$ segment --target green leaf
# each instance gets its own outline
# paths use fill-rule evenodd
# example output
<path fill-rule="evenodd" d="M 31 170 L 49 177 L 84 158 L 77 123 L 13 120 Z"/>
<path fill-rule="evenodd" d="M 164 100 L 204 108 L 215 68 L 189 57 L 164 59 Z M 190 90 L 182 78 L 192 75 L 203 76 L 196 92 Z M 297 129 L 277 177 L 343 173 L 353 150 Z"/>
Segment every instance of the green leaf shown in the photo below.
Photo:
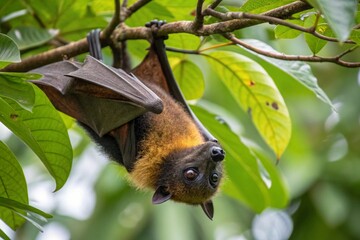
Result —
<path fill-rule="evenodd" d="M 309 0 L 308 2 L 317 9 L 324 15 L 327 22 L 335 34 L 335 35 L 340 42 L 347 40 L 349 36 L 353 26 L 355 25 L 355 18 L 357 10 L 357 0 L 348 0 L 344 1 L 334 0 Z"/>
<path fill-rule="evenodd" d="M 31 111 L 33 105 L 35 100 L 35 95 L 34 90 L 31 84 L 26 80 L 33 79 L 37 79 L 41 78 L 41 74 L 25 73 L 16 73 L 0 72 L 0 96 L 6 97 L 11 99 L 15 101 L 21 106 L 29 111 Z"/>
<path fill-rule="evenodd" d="M 0 20 L 2 23 L 7 22 L 14 19 L 24 16 L 28 13 L 26 9 L 22 9 L 22 10 L 15 11 L 10 13 L 7 15 L 2 17 Z"/>
<path fill-rule="evenodd" d="M 277 7 L 285 5 L 289 3 L 293 2 L 293 0 L 249 0 L 245 2 L 245 3 L 240 9 L 240 11 L 246 12 L 259 13 L 267 11 Z"/>
<path fill-rule="evenodd" d="M 0 68 L 2 68 L 12 62 L 19 62 L 21 61 L 20 57 L 20 53 L 16 44 L 11 38 L 4 34 L 0 33 Z"/>
<path fill-rule="evenodd" d="M 170 21 L 174 19 L 174 15 L 171 13 L 178 13 L 177 12 L 171 11 L 170 12 L 169 7 L 164 3 L 163 2 L 160 4 L 154 1 L 150 1 L 145 7 L 131 15 L 129 19 L 125 20 L 127 21 L 125 22 L 131 26 L 144 26 L 146 22 L 148 22 L 154 19 L 159 19 L 167 21 Z M 184 10 L 180 8 L 179 7 L 178 12 L 181 12 Z M 175 18 L 178 19 L 185 19 L 183 18 Z"/>
<path fill-rule="evenodd" d="M 278 172 L 272 168 L 268 167 L 272 184 L 270 189 L 268 188 L 260 174 L 256 158 L 252 155 L 250 151 L 230 129 L 225 125 L 218 122 L 215 115 L 211 114 L 203 109 L 198 107 L 192 106 L 192 108 L 201 121 L 206 127 L 220 142 L 226 153 L 226 157 L 224 162 L 225 166 L 226 178 L 230 180 L 225 182 L 221 188 L 223 192 L 236 199 L 244 203 L 257 213 L 269 207 L 284 207 L 288 200 L 288 195 L 281 182 L 279 179 L 281 179 Z M 275 194 L 273 193 L 275 190 L 279 190 Z"/>
<path fill-rule="evenodd" d="M 269 192 L 271 201 L 271 206 L 275 208 L 283 208 L 287 206 L 289 202 L 289 193 L 285 185 L 283 178 L 279 172 L 279 169 L 263 154 L 256 150 L 256 154 L 261 163 L 265 169 L 267 173 L 267 176 L 265 176 L 270 182 Z"/>
<path fill-rule="evenodd" d="M 310 49 L 313 53 L 313 54 L 317 54 L 327 43 L 328 42 L 324 40 L 314 36 L 312 34 L 306 33 L 305 34 L 305 39 Z M 318 21 L 318 25 L 316 27 L 316 31 L 323 35 L 327 35 L 324 33 L 328 31 L 328 25 L 324 23 L 324 19 L 320 17 Z M 315 15 L 311 15 L 305 19 L 304 26 L 306 27 L 310 27 L 314 26 L 316 20 L 316 16 Z"/>
<path fill-rule="evenodd" d="M 11 30 L 8 32 L 8 36 L 12 38 L 17 44 L 20 50 L 23 50 L 42 45 L 52 39 L 58 32 L 59 31 L 54 30 L 50 30 L 42 29 L 37 27 L 29 26 L 21 26 Z"/>
<path fill-rule="evenodd" d="M 288 111 L 284 101 L 276 86 L 271 78 L 261 66 L 252 60 L 237 53 L 222 51 L 216 51 L 207 56 L 211 59 L 210 63 L 212 67 L 217 73 L 219 77 L 225 84 L 235 99 L 244 111 L 248 112 L 260 134 L 268 145 L 272 148 L 278 159 L 282 155 L 289 141 L 291 133 L 291 123 Z"/>
<path fill-rule="evenodd" d="M 4 207 L 12 211 L 13 214 L 15 214 L 23 219 L 28 221 L 41 231 L 42 229 L 41 225 L 38 222 L 38 220 L 47 222 L 45 218 L 50 218 L 53 216 L 42 211 L 27 204 L 24 204 L 14 200 L 7 198 L 0 197 L 0 206 Z M 32 214 L 34 213 L 38 215 L 36 215 Z"/>
<path fill-rule="evenodd" d="M 6 207 L 12 209 L 14 209 L 19 210 L 17 209 L 23 210 L 29 212 L 35 213 L 45 218 L 52 218 L 52 215 L 51 215 L 40 210 L 27 204 L 22 203 L 18 201 L 14 200 L 8 198 L 0 197 L 0 206 Z"/>
<path fill-rule="evenodd" d="M 285 26 L 279 25 L 277 25 L 274 29 L 275 37 L 278 39 L 290 39 L 295 38 L 302 34 L 302 32 Z M 305 22 L 297 19 L 294 20 L 287 20 L 287 22 L 301 26 L 303 26 L 304 23 Z"/>
<path fill-rule="evenodd" d="M 312 72 L 310 66 L 306 63 L 298 61 L 288 61 L 276 59 L 264 56 L 243 48 L 241 46 L 241 49 L 251 55 L 256 56 L 265 61 L 265 65 L 266 64 L 270 67 L 275 67 L 279 69 L 292 80 L 298 81 L 310 90 L 315 93 L 316 96 L 325 103 L 329 105 L 334 111 L 336 109 L 326 94 L 319 86 L 316 78 Z M 254 39 L 243 40 L 253 46 L 270 52 L 279 53 L 271 47 L 265 43 Z"/>
<path fill-rule="evenodd" d="M 10 209 L 6 208 L 3 202 L 2 198 L 12 199 L 13 200 L 23 204 L 28 204 L 28 198 L 27 187 L 24 174 L 21 167 L 16 158 L 9 148 L 2 142 L 0 142 L 0 201 L 0 219 L 6 223 L 10 227 L 14 230 L 21 226 L 25 221 L 24 219 L 16 214 Z M 19 211 L 24 214 L 25 214 L 25 211 Z"/>
<path fill-rule="evenodd" d="M 360 45 L 360 30 L 358 29 L 356 29 L 352 31 L 350 37 L 350 39 L 354 41 L 357 45 Z"/>
<path fill-rule="evenodd" d="M 175 34 L 170 36 L 168 40 L 166 40 L 166 46 L 171 47 L 189 50 L 199 49 L 197 48 L 200 46 L 201 40 L 198 36 L 196 36 L 189 34 L 179 33 L 181 34 Z M 179 54 L 180 53 L 176 53 L 178 57 Z M 168 53 L 171 54 L 171 52 Z"/>
<path fill-rule="evenodd" d="M 202 73 L 200 69 L 193 63 L 188 60 L 184 59 L 176 58 L 170 58 L 169 60 L 175 77 L 186 99 L 190 100 L 195 99 L 199 99 L 203 94 L 205 86 L 204 85 L 204 81 Z"/>
<path fill-rule="evenodd" d="M 24 1 L 22 2 L 26 7 L 28 9 L 34 14 L 32 15 L 37 15 L 46 26 L 50 27 L 57 28 L 60 22 L 64 19 L 68 21 L 68 22 L 73 21 L 77 19 L 85 13 L 87 5 L 87 2 L 81 1 L 82 0 L 76 1 L 68 0 L 54 1 L 50 1 L 33 0 L 29 1 Z M 77 8 L 81 5 L 81 9 Z"/>
<path fill-rule="evenodd" d="M 12 240 L 4 233 L 6 232 L 3 232 L 0 228 L 0 238 L 4 239 L 5 240 Z"/>
<path fill-rule="evenodd" d="M 9 100 L 7 102 L 0 98 L 0 121 L 12 131 L 20 138 L 36 153 L 56 182 L 56 190 L 60 189 L 66 181 L 69 175 L 72 163 L 72 150 L 66 128 L 59 114 L 46 97 L 43 92 L 34 86 L 36 96 L 34 106 L 32 112 L 28 112 L 14 102 Z"/>
<path fill-rule="evenodd" d="M 147 7 L 153 14 L 155 16 L 159 16 L 163 17 L 160 19 L 170 18 L 168 19 L 174 18 L 174 16 L 171 11 L 168 10 L 167 5 L 163 4 L 164 3 L 160 4 L 154 1 L 152 2 L 150 2 Z"/>

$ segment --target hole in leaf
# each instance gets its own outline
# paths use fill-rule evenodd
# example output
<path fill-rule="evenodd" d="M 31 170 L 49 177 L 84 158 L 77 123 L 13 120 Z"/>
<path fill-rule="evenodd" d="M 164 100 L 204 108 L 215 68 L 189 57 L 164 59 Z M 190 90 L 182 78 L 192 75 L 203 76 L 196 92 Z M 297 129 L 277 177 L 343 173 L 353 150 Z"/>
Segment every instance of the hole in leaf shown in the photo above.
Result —
<path fill-rule="evenodd" d="M 275 102 L 274 101 L 271 105 L 273 109 L 278 110 L 279 108 L 278 104 Z"/>

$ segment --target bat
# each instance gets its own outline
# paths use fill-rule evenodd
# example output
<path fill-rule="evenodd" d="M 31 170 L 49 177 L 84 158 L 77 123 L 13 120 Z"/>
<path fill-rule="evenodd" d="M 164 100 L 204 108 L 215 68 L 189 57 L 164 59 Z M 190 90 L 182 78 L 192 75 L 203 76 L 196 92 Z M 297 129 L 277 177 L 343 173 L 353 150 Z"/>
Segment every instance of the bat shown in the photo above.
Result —
<path fill-rule="evenodd" d="M 208 218 L 213 219 L 214 209 L 211 198 L 217 192 L 223 173 L 222 161 L 226 154 L 216 139 L 212 136 L 191 111 L 184 98 L 176 82 L 167 59 L 163 37 L 158 37 L 154 34 L 151 46 L 147 55 L 142 62 L 129 73 L 107 65 L 101 61 L 101 50 L 98 32 L 89 34 L 88 38 L 90 54 L 83 63 L 66 60 L 48 65 L 32 70 L 43 75 L 42 79 L 32 82 L 42 89 L 58 110 L 76 119 L 102 149 L 108 155 L 126 168 L 133 183 L 140 189 L 154 189 L 152 203 L 159 204 L 171 200 L 192 205 L 200 205 Z"/>

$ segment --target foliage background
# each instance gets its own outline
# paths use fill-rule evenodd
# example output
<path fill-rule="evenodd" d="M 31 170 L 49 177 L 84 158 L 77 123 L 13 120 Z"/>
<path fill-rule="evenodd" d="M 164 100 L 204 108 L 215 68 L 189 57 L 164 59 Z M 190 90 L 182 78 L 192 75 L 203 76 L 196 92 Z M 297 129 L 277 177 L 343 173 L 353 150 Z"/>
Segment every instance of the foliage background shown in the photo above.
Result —
<path fill-rule="evenodd" d="M 44 227 L 44 233 L 39 233 L 35 227 L 28 223 L 15 233 L 5 226 L 0 228 L 15 239 L 199 239 L 252 239 L 255 235 L 259 239 L 279 239 L 291 232 L 291 239 L 360 239 L 360 231 L 356 224 L 360 221 L 359 175 L 360 167 L 359 137 L 360 111 L 358 107 L 360 76 L 358 69 L 349 69 L 326 63 L 311 65 L 321 87 L 333 102 L 338 112 L 333 112 L 329 106 L 318 100 L 314 94 L 299 83 L 285 78 L 273 68 L 265 68 L 276 83 L 288 107 L 292 122 L 292 137 L 287 149 L 276 167 L 283 178 L 290 195 L 289 206 L 284 209 L 270 209 L 260 214 L 255 213 L 242 203 L 220 192 L 215 200 L 215 218 L 212 223 L 204 217 L 200 209 L 178 204 L 168 203 L 153 207 L 150 203 L 151 193 L 137 192 L 125 181 L 125 171 L 115 164 L 109 162 L 99 153 L 80 128 L 67 117 L 63 117 L 68 126 L 75 157 L 69 180 L 62 189 L 53 194 L 54 183 L 41 163 L 28 148 L 5 128 L 1 127 L 1 138 L 16 155 L 24 169 L 29 191 L 30 204 L 54 215 Z M 90 29 L 105 26 L 112 15 L 113 1 L 56 1 L 45 4 L 41 1 L 12 1 L 0 0 L 0 16 L 25 8 L 31 13 L 31 5 L 50 28 L 59 29 L 65 40 L 76 40 L 84 37 Z M 243 142 L 255 149 L 259 155 L 263 154 L 266 161 L 274 161 L 274 157 L 256 130 L 247 114 L 243 112 L 227 89 L 206 66 L 198 56 L 188 56 L 203 69 L 205 84 L 204 96 L 196 104 L 221 116 L 236 134 L 241 136 Z M 194 3 L 173 1 L 154 1 L 142 13 L 136 14 L 127 21 L 130 26 L 141 26 L 147 21 L 160 16 L 164 19 L 192 19 L 191 12 L 194 8 Z M 293 39 L 274 39 L 273 26 L 263 25 L 240 30 L 241 38 L 253 38 L 265 42 L 279 51 L 294 54 L 311 54 L 303 35 Z M 146 41 L 128 41 L 134 65 L 145 55 Z M 10 22 L 12 26 L 38 26 L 26 11 L 23 16 L 17 17 Z M 319 53 L 331 56 L 342 49 L 336 44 L 327 44 Z M 22 58 L 50 48 L 42 44 L 40 48 L 30 47 L 22 52 Z M 55 9 L 58 15 L 50 15 L 45 9 Z M 169 44 L 178 42 L 175 36 L 170 36 Z M 358 50 L 350 58 L 359 60 Z M 103 51 L 110 62 L 110 51 Z M 194 106 L 195 111 L 201 116 L 202 110 Z M 6 24 L 2 24 L 1 32 L 6 32 Z M 182 5 L 181 12 L 176 4 Z M 172 52 L 169 57 L 177 57 Z"/>

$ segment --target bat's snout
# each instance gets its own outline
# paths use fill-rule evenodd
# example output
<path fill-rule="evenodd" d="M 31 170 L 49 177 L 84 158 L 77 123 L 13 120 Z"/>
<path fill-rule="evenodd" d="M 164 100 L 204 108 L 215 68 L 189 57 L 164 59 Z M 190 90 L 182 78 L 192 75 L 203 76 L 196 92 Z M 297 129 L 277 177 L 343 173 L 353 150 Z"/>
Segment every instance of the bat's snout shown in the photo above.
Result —
<path fill-rule="evenodd" d="M 220 161 L 224 160 L 225 156 L 225 152 L 222 148 L 215 146 L 214 146 L 210 148 L 210 153 L 212 160 L 216 162 L 220 162 Z"/>

